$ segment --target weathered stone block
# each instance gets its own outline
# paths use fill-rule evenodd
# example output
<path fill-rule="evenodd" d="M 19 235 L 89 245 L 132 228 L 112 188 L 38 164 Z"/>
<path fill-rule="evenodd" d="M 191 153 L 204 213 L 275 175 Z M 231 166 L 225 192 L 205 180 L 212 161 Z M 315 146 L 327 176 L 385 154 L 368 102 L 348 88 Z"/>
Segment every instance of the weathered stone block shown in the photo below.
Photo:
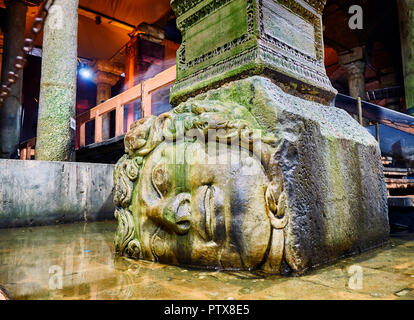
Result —
<path fill-rule="evenodd" d="M 84 163 L 72 163 L 37 161 L 0 160 L 0 228 L 32 226 L 83 221 L 93 221 L 109 219 L 113 219 L 114 206 L 113 201 L 113 165 Z"/>
<path fill-rule="evenodd" d="M 336 93 L 327 76 L 324 66 L 324 58 L 321 13 L 325 4 L 324 0 L 307 0 L 303 1 L 281 0 L 213 0 L 209 1 L 195 0 L 172 0 L 171 4 L 177 16 L 177 24 L 183 35 L 183 42 L 177 53 L 177 80 L 171 92 L 171 102 L 175 104 L 210 88 L 218 87 L 225 82 L 253 75 L 264 75 L 301 93 L 310 94 L 323 103 L 328 103 Z"/>
<path fill-rule="evenodd" d="M 188 100 L 169 112 L 158 117 L 149 117 L 137 121 L 125 137 L 126 155 L 120 159 L 114 170 L 116 216 L 119 222 L 116 243 L 117 252 L 130 256 L 164 263 L 206 268 L 260 270 L 273 273 L 303 272 L 311 268 L 332 262 L 340 258 L 383 245 L 388 241 L 389 228 L 387 210 L 387 196 L 382 167 L 380 150 L 376 140 L 344 111 L 288 94 L 267 78 L 257 76 L 236 81 Z"/>
<path fill-rule="evenodd" d="M 287 209 L 289 221 L 284 231 L 284 263 L 282 269 L 300 272 L 309 268 L 332 262 L 345 256 L 359 253 L 388 243 L 389 229 L 386 184 L 385 186 L 379 145 L 371 134 L 343 110 L 333 107 L 328 107 L 287 94 L 269 80 L 261 77 L 254 77 L 234 82 L 221 88 L 196 97 L 196 101 L 211 100 L 238 103 L 249 109 L 260 125 L 273 133 L 283 141 L 277 156 L 282 168 L 284 180 L 284 187 L 287 193 Z"/>

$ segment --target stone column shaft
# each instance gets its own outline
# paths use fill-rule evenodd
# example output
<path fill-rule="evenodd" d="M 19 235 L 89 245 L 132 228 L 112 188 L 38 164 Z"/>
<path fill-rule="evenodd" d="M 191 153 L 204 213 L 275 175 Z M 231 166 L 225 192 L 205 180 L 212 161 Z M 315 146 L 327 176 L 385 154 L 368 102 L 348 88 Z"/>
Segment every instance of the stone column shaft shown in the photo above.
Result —
<path fill-rule="evenodd" d="M 120 65 L 109 61 L 101 60 L 96 63 L 95 67 L 96 71 L 93 80 L 97 86 L 97 100 L 96 104 L 98 105 L 102 103 L 111 98 L 111 90 L 114 85 L 119 81 L 119 76 L 124 72 L 124 68 Z M 102 118 L 102 136 L 103 140 L 109 139 L 110 135 L 110 113 L 105 113 Z"/>
<path fill-rule="evenodd" d="M 71 125 L 71 121 L 75 116 L 77 68 L 77 42 L 78 20 L 78 0 L 56 0 L 51 8 L 45 24 L 43 44 L 42 75 L 40 87 L 39 109 L 37 135 L 36 160 L 61 161 L 68 161 L 73 160 L 75 141 L 75 130 Z"/>
<path fill-rule="evenodd" d="M 93 82 L 94 81 L 97 86 L 97 99 L 96 104 L 98 105 L 102 103 L 111 98 L 111 90 L 114 85 L 118 82 L 120 74 L 116 74 L 98 70 L 95 74 L 94 78 Z"/>
<path fill-rule="evenodd" d="M 348 74 L 348 83 L 350 96 L 355 98 L 360 97 L 365 100 L 366 95 L 365 72 L 364 50 L 363 47 L 357 47 L 352 49 L 352 52 L 339 55 L 339 64 L 343 66 L 347 70 Z"/>
<path fill-rule="evenodd" d="M 102 103 L 111 98 L 111 93 L 112 85 L 105 83 L 98 83 L 97 86 L 97 105 L 101 104 Z"/>
<path fill-rule="evenodd" d="M 0 81 L 1 79 L 1 72 L 2 68 L 3 54 L 4 42 L 4 38 L 3 34 L 0 34 Z"/>
<path fill-rule="evenodd" d="M 3 105 L 0 110 L 0 158 L 13 158 L 17 156 L 17 151 L 19 144 L 21 126 L 22 104 L 21 106 L 22 90 L 22 80 L 23 72 L 21 69 L 18 73 L 19 77 L 11 89 L 11 93 Z M 6 17 L 7 15 L 6 28 L 4 34 L 4 44 L 2 64 L 2 71 L 1 82 L 4 83 L 7 81 L 7 73 L 12 70 L 17 55 L 21 55 L 21 50 L 24 40 L 27 6 L 23 3 L 17 0 L 11 0 L 6 2 Z"/>
<path fill-rule="evenodd" d="M 365 71 L 365 62 L 361 61 L 356 61 L 348 64 L 344 65 L 348 73 L 348 83 L 350 96 L 355 98 L 360 97 L 364 100 L 366 99 L 366 94 Z"/>
<path fill-rule="evenodd" d="M 363 47 L 357 47 L 352 49 L 353 52 L 339 55 L 339 63 L 347 70 L 348 76 L 348 80 L 349 96 L 356 98 L 360 97 L 362 100 L 366 100 L 366 93 L 365 70 L 366 64 L 364 60 L 364 51 Z M 359 122 L 359 115 L 352 115 L 355 120 Z M 368 121 L 364 119 L 363 124 L 368 126 Z"/>

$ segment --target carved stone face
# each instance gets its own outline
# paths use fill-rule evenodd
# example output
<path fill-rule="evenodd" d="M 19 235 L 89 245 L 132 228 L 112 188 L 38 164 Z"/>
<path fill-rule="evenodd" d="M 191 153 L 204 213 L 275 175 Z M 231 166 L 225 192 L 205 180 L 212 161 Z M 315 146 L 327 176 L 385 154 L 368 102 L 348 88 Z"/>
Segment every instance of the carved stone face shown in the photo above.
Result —
<path fill-rule="evenodd" d="M 136 228 L 136 239 L 140 242 L 142 258 L 170 264 L 224 268 L 255 269 L 262 263 L 268 250 L 272 232 L 265 197 L 266 189 L 269 182 L 260 161 L 243 148 L 214 143 L 213 147 L 221 151 L 216 155 L 208 155 L 207 144 L 197 142 L 179 142 L 175 145 L 165 142 L 161 143 L 151 154 L 146 157 L 141 170 L 139 180 L 134 189 L 132 203 L 132 211 Z M 185 155 L 185 161 L 180 159 L 178 155 Z"/>

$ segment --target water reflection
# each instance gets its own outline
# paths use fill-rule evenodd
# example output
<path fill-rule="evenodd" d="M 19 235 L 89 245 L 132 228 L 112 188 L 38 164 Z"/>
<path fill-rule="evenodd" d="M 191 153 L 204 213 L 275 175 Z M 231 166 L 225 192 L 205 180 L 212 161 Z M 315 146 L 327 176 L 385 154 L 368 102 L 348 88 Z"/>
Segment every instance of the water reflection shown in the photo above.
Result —
<path fill-rule="evenodd" d="M 16 229 L 0 230 L 0 283 L 14 299 L 371 299 L 375 298 L 398 299 L 414 299 L 414 235 L 407 233 L 393 238 L 389 246 L 353 258 L 349 258 L 336 264 L 310 273 L 304 276 L 287 278 L 276 276 L 267 276 L 261 273 L 192 270 L 144 261 L 137 261 L 119 257 L 114 255 L 113 239 L 116 227 L 116 222 L 102 222 L 98 223 Z"/>

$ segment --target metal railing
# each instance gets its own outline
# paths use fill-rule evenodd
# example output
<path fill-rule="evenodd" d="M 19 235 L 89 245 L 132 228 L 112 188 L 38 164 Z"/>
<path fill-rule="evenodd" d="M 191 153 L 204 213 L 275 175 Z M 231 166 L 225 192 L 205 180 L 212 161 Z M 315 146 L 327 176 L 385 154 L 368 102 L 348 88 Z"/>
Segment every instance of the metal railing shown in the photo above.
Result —
<path fill-rule="evenodd" d="M 141 116 L 143 117 L 151 115 L 152 93 L 174 83 L 176 78 L 176 67 L 174 66 L 158 74 L 154 77 L 143 82 L 108 100 L 86 112 L 76 117 L 77 131 L 79 134 L 79 147 L 83 147 L 86 145 L 85 136 L 86 138 L 85 131 L 86 123 L 95 120 L 95 130 L 93 143 L 98 143 L 103 141 L 102 129 L 103 125 L 102 120 L 105 114 L 115 110 L 115 137 L 125 134 L 129 129 L 131 123 L 127 123 L 127 128 L 124 128 L 124 106 L 134 102 L 135 101 L 141 98 Z"/>
<path fill-rule="evenodd" d="M 32 138 L 21 143 L 19 148 L 20 150 L 20 159 L 23 160 L 30 160 L 35 156 L 35 152 L 36 138 Z"/>
<path fill-rule="evenodd" d="M 361 107 L 362 117 L 370 121 L 374 124 L 379 123 L 399 130 L 404 132 L 409 133 L 414 135 L 414 117 L 389 109 L 364 101 L 361 101 Z M 342 94 L 338 94 L 335 99 L 334 106 L 343 109 L 348 112 L 359 116 L 358 99 L 353 98 Z"/>
<path fill-rule="evenodd" d="M 103 136 L 103 124 L 102 120 L 105 115 L 115 110 L 115 138 L 124 135 L 129 129 L 131 122 L 124 128 L 124 112 L 125 106 L 139 99 L 141 100 L 141 118 L 152 114 L 152 94 L 158 90 L 173 84 L 176 78 L 176 65 L 168 69 L 112 98 L 84 113 L 76 117 L 79 146 L 81 148 L 86 146 L 86 139 L 85 129 L 88 122 L 95 121 L 94 137 L 92 143 L 99 143 L 104 141 Z M 395 111 L 364 101 L 357 102 L 359 100 L 342 94 L 338 94 L 334 101 L 334 106 L 343 109 L 352 114 L 358 115 L 368 120 L 373 124 L 382 124 L 402 131 L 414 135 L 414 117 Z M 20 145 L 20 158 L 24 160 L 29 160 L 35 153 L 34 149 L 36 137 L 25 142 Z"/>

